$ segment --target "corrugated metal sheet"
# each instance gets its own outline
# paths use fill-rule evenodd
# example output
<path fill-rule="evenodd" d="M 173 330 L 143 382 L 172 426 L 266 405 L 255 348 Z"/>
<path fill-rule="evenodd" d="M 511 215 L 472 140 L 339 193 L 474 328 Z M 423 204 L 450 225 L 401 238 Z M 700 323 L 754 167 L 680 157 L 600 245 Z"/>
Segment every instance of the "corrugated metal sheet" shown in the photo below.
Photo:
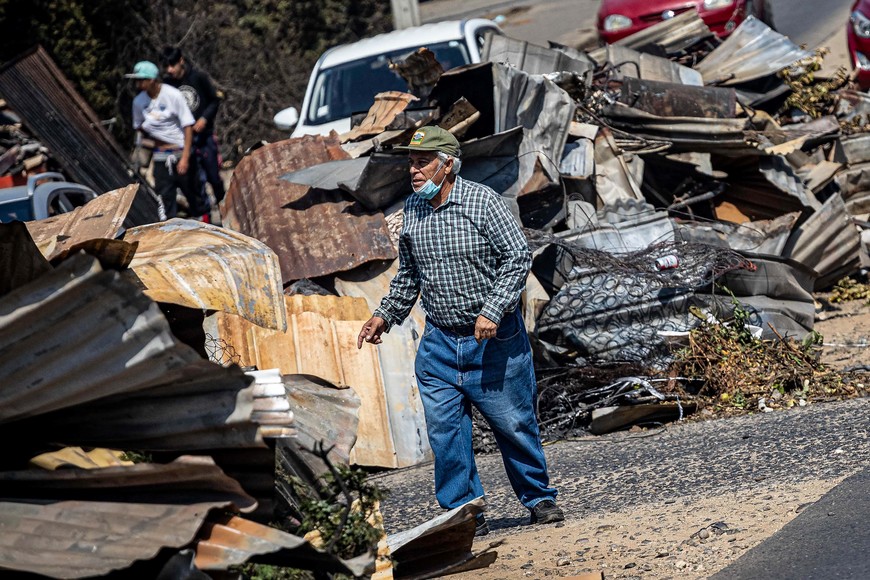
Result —
<path fill-rule="evenodd" d="M 166 222 L 133 228 L 125 232 L 125 241 L 137 243 L 138 248 L 129 266 L 146 287 L 145 294 L 155 301 L 172 303 L 204 310 L 216 310 L 234 313 L 262 327 L 284 331 L 287 326 L 281 275 L 277 256 L 266 244 L 228 229 L 189 220 L 173 219 Z"/>
<path fill-rule="evenodd" d="M 151 560 L 165 546 L 179 548 L 190 543 L 208 511 L 213 508 L 228 507 L 230 502 L 224 500 L 184 505 L 171 505 L 150 503 L 61 501 L 44 505 L 32 503 L 0 502 L 0 570 L 29 573 L 64 579 L 94 577 L 130 567 L 136 560 Z"/>
<path fill-rule="evenodd" d="M 773 74 L 804 58 L 811 56 L 813 52 L 802 49 L 786 37 L 774 31 L 755 17 L 750 16 L 721 44 L 693 68 L 701 73 L 706 84 L 733 85 L 760 78 Z"/>
<path fill-rule="evenodd" d="M 545 74 L 554 72 L 569 71 L 582 74 L 591 71 L 594 67 L 589 63 L 572 58 L 566 54 L 549 48 L 542 47 L 520 40 L 501 35 L 489 35 L 480 60 L 509 65 L 530 74 Z"/>
<path fill-rule="evenodd" d="M 387 207 L 404 194 L 411 193 L 407 156 L 403 152 L 388 154 L 372 153 L 368 156 L 352 159 L 331 161 L 286 174 L 280 177 L 289 182 L 314 188 L 325 189 L 340 189 L 347 192 L 367 209 L 375 210 Z"/>
<path fill-rule="evenodd" d="M 604 117 L 615 127 L 629 131 L 634 135 L 659 140 L 667 140 L 674 144 L 673 151 L 716 152 L 747 148 L 744 132 L 749 123 L 748 118 L 732 119 L 723 119 L 696 117 L 658 116 L 620 104 L 605 106 Z"/>
<path fill-rule="evenodd" d="M 704 39 L 712 37 L 713 34 L 701 18 L 696 10 L 689 10 L 670 19 L 664 20 L 625 38 L 618 40 L 615 44 L 638 50 L 655 45 L 661 46 L 668 54 L 680 51 Z"/>
<path fill-rule="evenodd" d="M 228 477 L 207 457 L 182 457 L 167 465 L 145 464 L 97 469 L 26 470 L 0 473 L 0 494 L 5 499 L 0 504 L 0 570 L 28 572 L 60 578 L 80 578 L 100 575 L 129 567 L 134 561 L 154 558 L 163 547 L 179 548 L 191 542 L 211 508 L 253 509 L 255 503 L 236 482 Z"/>
<path fill-rule="evenodd" d="M 33 444 L 44 441 L 118 448 L 179 450 L 263 445 L 262 437 L 288 433 L 293 416 L 255 414 L 270 409 L 274 402 L 260 401 L 252 388 L 245 388 L 252 381 L 237 368 L 225 368 L 203 359 L 189 347 L 176 341 L 157 305 L 115 271 L 102 271 L 95 259 L 77 254 L 49 273 L 0 299 L 0 376 L 5 377 L 0 392 L 0 423 L 17 422 L 3 429 L 5 436 L 14 433 Z"/>
<path fill-rule="evenodd" d="M 278 368 L 283 375 L 304 374 L 319 377 L 337 386 L 353 388 L 361 400 L 357 440 L 351 459 L 357 464 L 396 467 L 397 463 L 385 397 L 385 393 L 377 352 L 373 349 L 357 349 L 357 337 L 363 324 L 371 315 L 364 300 L 331 296 L 294 296 L 285 297 L 288 316 L 288 330 L 282 333 L 256 327 L 236 316 L 220 313 L 216 319 L 218 335 L 232 346 L 240 358 L 240 364 L 254 366 L 261 369 Z"/>
<path fill-rule="evenodd" d="M 348 158 L 334 134 L 329 137 L 311 136 L 288 140 L 264 146 L 242 159 L 234 171 L 233 179 L 222 207 L 224 226 L 265 242 L 278 256 L 284 282 L 325 275 L 347 270 L 372 260 L 393 259 L 397 257 L 382 213 L 365 213 L 345 192 L 314 190 L 281 180 L 280 175 L 331 160 Z"/>
<path fill-rule="evenodd" d="M 104 194 L 71 212 L 42 220 L 26 222 L 27 227 L 34 241 L 47 259 L 54 259 L 78 244 L 95 239 L 115 239 L 123 230 L 123 226 L 138 190 L 139 186 L 134 184 Z"/>
<path fill-rule="evenodd" d="M 338 573 L 360 577 L 374 569 L 374 558 L 370 555 L 362 555 L 350 560 L 341 559 L 315 549 L 308 541 L 269 526 L 262 525 L 234 516 L 216 516 L 210 517 L 197 536 L 195 563 L 198 569 L 217 571 L 248 562 L 260 562 L 274 565 L 313 570 L 323 573 Z"/>
<path fill-rule="evenodd" d="M 619 102 L 651 114 L 669 117 L 735 118 L 736 114 L 736 93 L 734 89 L 711 87 L 702 87 L 626 77 L 623 81 L 619 97 Z"/>
<path fill-rule="evenodd" d="M 50 150 L 52 154 L 72 179 L 88 186 L 100 193 L 124 187 L 132 183 L 140 183 L 140 188 L 128 216 L 130 226 L 159 221 L 158 198 L 149 185 L 134 172 L 125 155 L 112 136 L 104 128 L 94 112 L 43 49 L 38 47 L 0 68 L 0 84 L 3 88 L 3 96 L 15 112 L 24 119 L 28 127 Z"/>
<path fill-rule="evenodd" d="M 837 193 L 827 200 L 823 206 L 795 229 L 783 254 L 815 270 L 820 275 L 815 284 L 816 289 L 824 288 L 841 277 L 855 270 L 859 263 L 860 236 L 856 227 L 852 224 L 841 195 Z"/>

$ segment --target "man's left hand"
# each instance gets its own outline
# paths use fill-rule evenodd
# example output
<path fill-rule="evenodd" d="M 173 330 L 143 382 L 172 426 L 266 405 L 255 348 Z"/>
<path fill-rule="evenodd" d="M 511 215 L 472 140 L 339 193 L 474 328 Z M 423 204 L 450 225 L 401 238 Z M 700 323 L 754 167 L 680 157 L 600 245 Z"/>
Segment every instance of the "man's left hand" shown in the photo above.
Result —
<path fill-rule="evenodd" d="M 483 315 L 479 315 L 476 320 L 475 327 L 475 331 L 474 336 L 479 345 L 483 340 L 495 337 L 498 326 L 498 324 L 490 320 Z"/>
<path fill-rule="evenodd" d="M 177 163 L 176 168 L 178 175 L 185 175 L 188 170 L 189 163 L 187 158 L 182 157 Z"/>

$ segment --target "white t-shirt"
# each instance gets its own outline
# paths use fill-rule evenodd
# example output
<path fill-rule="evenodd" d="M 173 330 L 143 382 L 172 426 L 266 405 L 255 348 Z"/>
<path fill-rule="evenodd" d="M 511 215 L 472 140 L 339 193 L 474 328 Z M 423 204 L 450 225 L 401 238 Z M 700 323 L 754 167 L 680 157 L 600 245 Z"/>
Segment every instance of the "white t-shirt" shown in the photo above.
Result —
<path fill-rule="evenodd" d="M 153 99 L 144 91 L 140 92 L 134 99 L 132 108 L 133 118 L 133 128 L 142 130 L 153 139 L 180 147 L 184 147 L 184 128 L 194 124 L 195 120 L 181 92 L 172 86 L 163 83 L 157 97 Z"/>

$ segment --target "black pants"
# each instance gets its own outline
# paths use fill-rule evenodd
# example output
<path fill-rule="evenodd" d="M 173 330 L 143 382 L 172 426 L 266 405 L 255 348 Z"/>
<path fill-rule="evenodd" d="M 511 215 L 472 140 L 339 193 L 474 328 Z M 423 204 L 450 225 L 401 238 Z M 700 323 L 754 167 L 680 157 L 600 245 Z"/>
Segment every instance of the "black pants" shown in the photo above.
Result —
<path fill-rule="evenodd" d="M 199 174 L 195 156 L 191 155 L 187 171 L 184 175 L 180 175 L 177 170 L 177 161 L 169 163 L 155 155 L 153 166 L 153 171 L 155 183 L 155 189 L 162 199 L 166 210 L 167 219 L 176 217 L 178 209 L 176 198 L 179 189 L 188 201 L 190 217 L 198 217 L 210 212 L 210 206 L 203 185 L 199 178 Z M 180 158 L 180 153 L 175 155 Z"/>
<path fill-rule="evenodd" d="M 220 175 L 220 168 L 219 159 L 220 155 L 217 142 L 213 133 L 200 133 L 194 135 L 194 148 L 197 161 L 199 165 L 200 177 L 203 182 L 210 184 L 216 201 L 219 202 L 225 197 L 225 191 L 223 181 Z"/>

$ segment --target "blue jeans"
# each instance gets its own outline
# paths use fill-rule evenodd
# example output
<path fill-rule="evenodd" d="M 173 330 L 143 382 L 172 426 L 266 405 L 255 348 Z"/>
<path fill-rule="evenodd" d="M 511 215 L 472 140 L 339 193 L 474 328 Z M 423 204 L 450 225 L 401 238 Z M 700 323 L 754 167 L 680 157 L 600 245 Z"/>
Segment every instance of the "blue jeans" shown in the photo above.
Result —
<path fill-rule="evenodd" d="M 436 496 L 441 508 L 452 509 L 484 494 L 475 462 L 472 445 L 472 404 L 480 411 L 491 427 L 500 450 L 509 480 L 518 499 L 529 509 L 544 499 L 555 499 L 557 492 L 550 485 L 536 417 L 537 392 L 530 345 L 520 313 L 516 310 L 501 321 L 496 336 L 478 345 L 474 336 L 461 335 L 439 328 L 428 321 L 416 355 L 415 368 L 426 419 L 429 441 L 435 457 L 434 467 Z"/>

